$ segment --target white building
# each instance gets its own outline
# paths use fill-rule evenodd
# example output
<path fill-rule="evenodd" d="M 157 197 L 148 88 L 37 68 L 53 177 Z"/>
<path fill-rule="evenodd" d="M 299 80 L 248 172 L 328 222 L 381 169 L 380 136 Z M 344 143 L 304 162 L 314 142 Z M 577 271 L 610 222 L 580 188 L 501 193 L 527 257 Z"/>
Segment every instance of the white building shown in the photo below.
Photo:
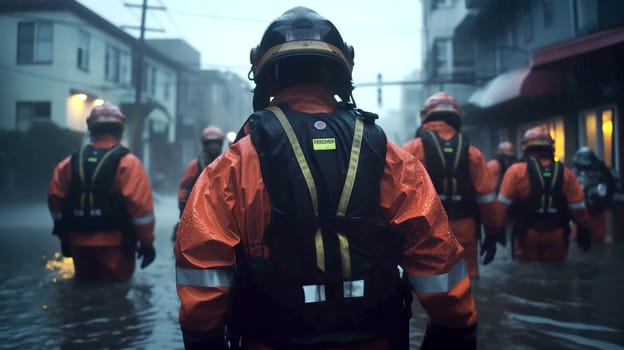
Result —
<path fill-rule="evenodd" d="M 133 59 L 139 41 L 74 0 L 20 1 L 0 0 L 0 31 L 3 37 L 3 48 L 0 52 L 0 129 L 25 130 L 38 121 L 51 121 L 60 126 L 86 133 L 86 117 L 93 106 L 108 101 L 121 107 L 128 118 L 132 118 L 135 92 L 133 81 Z M 153 163 L 150 153 L 157 152 L 175 142 L 176 112 L 176 64 L 147 46 L 145 53 L 143 81 L 142 118 L 143 161 L 148 172 Z M 126 138 L 131 134 L 126 132 Z"/>

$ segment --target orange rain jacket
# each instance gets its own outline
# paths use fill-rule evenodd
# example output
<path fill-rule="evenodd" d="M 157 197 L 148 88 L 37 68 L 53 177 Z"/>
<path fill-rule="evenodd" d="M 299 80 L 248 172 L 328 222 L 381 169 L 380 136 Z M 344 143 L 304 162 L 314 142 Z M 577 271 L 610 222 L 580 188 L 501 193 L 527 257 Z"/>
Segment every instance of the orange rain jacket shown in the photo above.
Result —
<path fill-rule="evenodd" d="M 223 326 L 225 315 L 229 308 L 228 301 L 235 261 L 234 247 L 243 240 L 253 255 L 262 255 L 263 232 L 270 221 L 271 203 L 262 178 L 258 155 L 249 134 L 234 144 L 218 159 L 207 167 L 196 182 L 181 220 L 175 245 L 177 289 L 181 302 L 179 319 L 186 344 L 202 342 L 200 334 L 209 334 Z M 445 212 L 428 175 L 422 164 L 394 144 L 388 142 L 385 167 L 380 186 L 380 213 L 392 224 L 402 226 L 406 236 L 401 266 L 409 277 L 416 294 L 434 324 L 453 328 L 476 327 L 477 314 L 469 280 L 463 260 L 463 249 L 450 230 Z M 272 101 L 272 105 L 284 102 L 292 109 L 310 113 L 333 112 L 336 101 L 319 86 L 304 85 L 286 90 Z M 366 344 L 365 349 L 387 349 L 384 342 L 376 345 Z"/>
<path fill-rule="evenodd" d="M 492 159 L 487 162 L 487 166 L 490 171 L 492 175 L 493 183 L 494 181 L 495 187 L 499 184 L 502 179 L 502 175 L 501 172 L 502 168 L 500 162 L 496 159 Z"/>
<path fill-rule="evenodd" d="M 88 275 L 100 269 L 107 271 L 102 278 L 107 279 L 126 280 L 131 277 L 135 265 L 134 251 L 124 254 L 122 247 L 122 233 L 118 231 L 99 231 L 91 233 L 77 232 L 69 232 L 65 234 L 72 251 L 77 279 L 94 279 Z M 143 244 L 149 245 L 153 244 L 155 220 L 153 209 L 152 193 L 148 177 L 139 159 L 130 153 L 120 158 L 113 186 L 116 190 L 120 191 L 126 200 L 125 204 L 133 222 L 137 240 Z M 67 157 L 58 164 L 53 173 L 48 190 L 48 206 L 53 219 L 58 220 L 62 218 L 63 201 L 67 194 L 71 178 L 71 157 Z M 116 138 L 110 135 L 102 135 L 93 139 L 92 145 L 99 149 L 107 149 L 115 146 L 120 143 Z"/>
<path fill-rule="evenodd" d="M 469 157 L 469 171 L 473 186 L 476 193 L 479 212 L 481 222 L 486 229 L 486 233 L 495 231 L 498 227 L 493 214 L 495 209 L 495 203 L 496 197 L 494 187 L 494 183 L 491 173 L 486 164 L 485 158 L 481 151 L 474 146 L 470 146 L 468 151 Z M 450 222 L 452 229 L 465 250 L 465 258 L 468 268 L 471 277 L 478 277 L 478 241 L 480 230 L 476 218 L 462 218 L 460 219 L 451 219 Z M 435 132 L 442 138 L 446 140 L 450 140 L 456 135 L 457 131 L 445 122 L 441 121 L 430 121 L 422 125 L 423 130 L 430 130 Z M 411 154 L 424 163 L 425 161 L 425 152 L 421 138 L 415 138 L 404 145 L 404 149 Z"/>
<path fill-rule="evenodd" d="M 523 239 L 514 235 L 513 240 L 514 255 L 517 259 L 523 261 L 560 261 L 565 259 L 567 254 L 567 247 L 564 227 L 558 229 L 547 231 L 528 228 Z M 528 198 L 531 190 L 527 162 L 520 162 L 508 167 L 503 178 L 497 202 L 497 213 L 496 217 L 501 220 L 498 224 L 502 225 L 506 219 L 507 208 L 516 200 Z M 589 227 L 589 220 L 587 211 L 585 206 L 583 189 L 572 171 L 568 168 L 564 167 L 562 192 L 567 200 L 571 218 L 576 224 L 582 227 Z M 541 158 L 540 163 L 544 166 L 551 164 L 553 160 Z"/>

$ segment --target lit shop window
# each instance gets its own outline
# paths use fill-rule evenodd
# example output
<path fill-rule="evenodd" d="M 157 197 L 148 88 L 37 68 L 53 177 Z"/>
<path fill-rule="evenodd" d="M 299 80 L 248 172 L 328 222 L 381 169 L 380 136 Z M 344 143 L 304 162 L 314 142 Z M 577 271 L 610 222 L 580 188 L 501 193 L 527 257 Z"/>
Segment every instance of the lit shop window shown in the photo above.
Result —
<path fill-rule="evenodd" d="M 588 146 L 594 151 L 599 158 L 603 159 L 606 165 L 610 167 L 614 167 L 614 129 L 614 121 L 613 117 L 614 111 L 612 108 L 602 108 L 598 109 L 582 112 L 580 116 L 580 146 Z"/>

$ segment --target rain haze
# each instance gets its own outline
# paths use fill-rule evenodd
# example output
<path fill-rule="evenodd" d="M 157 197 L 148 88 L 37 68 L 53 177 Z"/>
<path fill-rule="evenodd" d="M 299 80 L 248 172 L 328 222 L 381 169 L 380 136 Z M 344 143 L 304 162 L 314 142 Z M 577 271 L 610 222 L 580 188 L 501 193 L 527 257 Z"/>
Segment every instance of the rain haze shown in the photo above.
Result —
<path fill-rule="evenodd" d="M 414 297 L 409 329 L 402 333 L 412 349 L 420 349 L 431 321 L 427 299 L 439 293 L 421 293 L 433 285 L 444 299 L 453 293 L 473 293 L 477 319 L 478 349 L 539 350 L 543 349 L 624 350 L 624 210 L 624 64 L 624 0 L 424 0 L 354 1 L 148 0 L 144 44 L 139 40 L 143 0 L 0 0 L 0 30 L 4 43 L 0 57 L 0 257 L 0 349 L 185 349 L 179 318 L 181 300 L 176 288 L 193 284 L 176 280 L 181 258 L 172 247 L 201 240 L 201 247 L 184 252 L 208 256 L 204 239 L 176 239 L 177 232 L 206 234 L 227 226 L 228 234 L 246 236 L 231 217 L 259 220 L 260 214 L 233 214 L 239 207 L 226 205 L 227 214 L 213 216 L 213 227 L 177 230 L 195 181 L 208 173 L 203 167 L 234 157 L 247 140 L 233 144 L 236 134 L 253 110 L 250 53 L 274 19 L 293 7 L 307 6 L 333 22 L 346 43 L 354 47 L 353 96 L 358 108 L 375 113 L 389 141 L 404 149 L 388 151 L 382 181 L 404 181 L 381 188 L 381 201 L 398 194 L 387 211 L 422 213 L 409 218 L 401 216 L 393 224 L 427 221 L 412 242 L 426 242 L 403 253 Z M 110 222 L 97 222 L 96 232 L 65 232 L 53 223 L 75 224 L 83 216 L 100 216 L 100 198 L 84 180 L 102 170 L 122 193 L 133 224 L 130 235 L 118 225 L 100 236 L 99 230 Z M 75 252 L 113 264 L 119 255 L 128 259 L 121 269 L 127 279 L 110 283 L 98 281 L 99 274 L 77 264 Z M 326 257 L 342 267 L 360 252 L 347 236 L 339 232 L 325 248 L 314 239 L 315 259 L 340 246 Z M 228 189 L 209 192 L 211 178 L 205 178 L 193 209 L 228 199 Z M 244 195 L 269 194 L 267 181 L 247 172 L 239 177 L 267 187 L 243 187 Z M 123 125 L 122 137 L 107 134 L 100 140 L 86 121 L 91 114 L 114 134 Z M 304 158 L 330 154 L 332 139 L 310 144 Z M 443 113 L 423 113 L 426 99 L 442 90 L 445 95 L 431 110 Z M 447 264 L 443 258 L 453 244 L 464 245 L 463 256 L 455 251 L 456 265 Z M 537 229 L 542 213 L 558 225 L 551 233 Z M 472 298 L 463 298 L 467 310 L 453 310 L 466 322 Z M 277 180 L 281 185 L 306 176 L 303 171 Z M 356 187 L 352 192 L 367 199 L 378 193 Z M 339 119 L 326 119 L 312 125 L 320 131 Z M 341 276 L 332 292 L 342 297 L 345 282 Z M 141 263 L 150 260 L 150 247 L 156 251 L 153 263 L 142 269 Z M 241 174 L 257 164 L 244 158 Z M 137 232 L 149 241 L 153 232 L 153 244 L 137 241 Z M 460 240 L 464 225 L 475 230 Z M 497 250 L 492 263 L 484 264 L 491 250 Z M 600 170 L 584 167 L 585 156 Z M 83 276 L 94 277 L 96 283 L 83 283 Z M 449 207 L 448 199 L 461 202 L 461 206 Z M 298 209 L 300 189 L 293 185 Z M 260 227 L 258 220 L 239 227 Z M 137 157 L 128 157 L 118 143 Z M 63 232 L 73 241 L 59 239 Z M 431 136 L 426 150 L 424 135 Z"/>

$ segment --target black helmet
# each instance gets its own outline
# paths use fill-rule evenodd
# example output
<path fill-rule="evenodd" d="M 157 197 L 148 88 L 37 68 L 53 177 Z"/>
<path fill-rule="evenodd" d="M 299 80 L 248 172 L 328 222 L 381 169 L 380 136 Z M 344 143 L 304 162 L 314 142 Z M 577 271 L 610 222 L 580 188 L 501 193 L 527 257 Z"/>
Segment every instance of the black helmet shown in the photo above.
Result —
<path fill-rule="evenodd" d="M 588 167 L 598 162 L 598 158 L 591 148 L 586 146 L 582 146 L 584 147 L 579 148 L 573 157 L 573 161 L 576 167 Z"/>
<path fill-rule="evenodd" d="M 275 95 L 283 83 L 283 77 L 289 77 L 285 74 L 280 76 L 276 66 L 279 61 L 280 70 L 287 70 L 288 64 L 296 65 L 297 69 L 288 70 L 291 72 L 305 72 L 317 66 L 326 67 L 329 71 L 331 78 L 323 82 L 344 101 L 349 99 L 352 89 L 352 74 L 354 54 L 353 48 L 345 43 L 335 26 L 328 20 L 309 8 L 303 7 L 296 7 L 285 12 L 271 23 L 266 30 L 259 45 L 251 50 L 250 59 L 252 66 L 250 71 L 256 84 L 254 99 L 254 110 L 266 107 L 269 97 Z"/>

